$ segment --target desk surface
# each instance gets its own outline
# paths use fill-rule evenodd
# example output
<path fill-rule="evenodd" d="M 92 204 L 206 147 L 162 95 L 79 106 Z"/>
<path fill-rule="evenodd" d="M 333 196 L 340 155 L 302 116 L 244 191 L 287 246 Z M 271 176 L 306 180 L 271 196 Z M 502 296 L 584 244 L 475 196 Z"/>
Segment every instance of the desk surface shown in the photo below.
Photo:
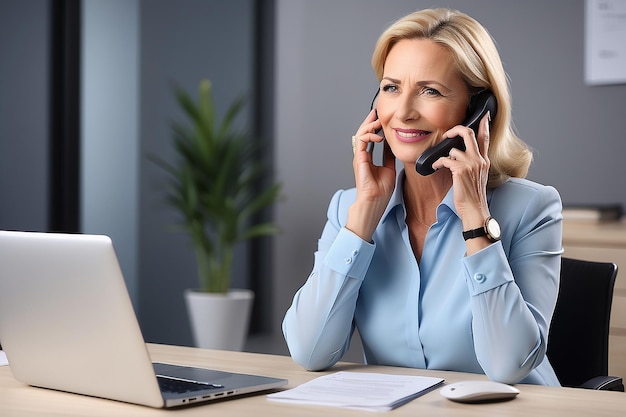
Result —
<path fill-rule="evenodd" d="M 334 416 L 362 416 L 364 412 L 317 406 L 304 406 L 274 402 L 267 399 L 264 393 L 245 397 L 172 410 L 163 410 L 26 386 L 13 379 L 9 366 L 0 367 L 0 415 L 13 417 L 52 416 L 114 416 L 118 417 L 129 416 L 137 417 L 148 416 L 246 416 L 317 416 L 328 413 Z M 388 413 L 394 416 L 536 416 L 613 416 L 622 415 L 626 409 L 626 394 L 621 393 L 524 385 L 516 385 L 522 393 L 515 399 L 509 402 L 471 405 L 454 403 L 442 397 L 436 389 Z M 290 357 L 237 352 L 215 351 L 191 348 L 148 344 L 148 348 L 153 360 L 225 370 L 287 378 L 291 388 L 324 374 L 305 371 L 295 364 Z M 432 376 L 443 377 L 447 383 L 470 379 L 486 379 L 482 376 L 460 373 L 342 363 L 334 367 L 332 371 L 342 370 Z"/>

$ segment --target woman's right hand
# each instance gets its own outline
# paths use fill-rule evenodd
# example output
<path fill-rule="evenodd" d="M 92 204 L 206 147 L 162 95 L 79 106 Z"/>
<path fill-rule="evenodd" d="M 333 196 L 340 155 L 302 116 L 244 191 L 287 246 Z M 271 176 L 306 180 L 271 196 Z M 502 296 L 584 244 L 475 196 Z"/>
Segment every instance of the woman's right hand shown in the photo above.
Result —
<path fill-rule="evenodd" d="M 388 144 L 383 137 L 375 133 L 382 125 L 376 114 L 377 110 L 373 109 L 361 124 L 353 138 L 353 150 L 354 154 L 353 163 L 357 193 L 356 199 L 349 210 L 346 228 L 350 230 L 366 241 L 371 241 L 374 232 L 388 204 L 394 189 L 396 173 L 395 164 L 395 158 Z M 368 144 L 383 143 L 383 162 L 381 166 L 374 165 L 372 152 L 367 152 Z"/>

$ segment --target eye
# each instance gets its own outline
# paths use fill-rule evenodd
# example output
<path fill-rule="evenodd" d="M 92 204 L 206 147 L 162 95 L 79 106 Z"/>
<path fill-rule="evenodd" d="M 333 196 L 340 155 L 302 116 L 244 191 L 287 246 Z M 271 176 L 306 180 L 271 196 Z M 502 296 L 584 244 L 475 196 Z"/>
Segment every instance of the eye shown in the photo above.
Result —
<path fill-rule="evenodd" d="M 394 93 L 398 91 L 398 86 L 395 84 L 386 84 L 381 87 L 383 92 Z"/>
<path fill-rule="evenodd" d="M 420 91 L 419 95 L 424 95 L 428 97 L 437 97 L 442 96 L 441 92 L 438 90 L 434 88 L 430 87 L 425 87 Z"/>

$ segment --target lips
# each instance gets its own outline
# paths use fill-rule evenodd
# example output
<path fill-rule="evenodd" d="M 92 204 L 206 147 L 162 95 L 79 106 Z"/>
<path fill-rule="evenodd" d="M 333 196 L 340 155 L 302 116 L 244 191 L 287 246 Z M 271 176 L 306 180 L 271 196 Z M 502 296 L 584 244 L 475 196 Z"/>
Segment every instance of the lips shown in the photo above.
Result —
<path fill-rule="evenodd" d="M 397 137 L 399 141 L 407 143 L 412 143 L 420 141 L 428 137 L 431 133 L 430 131 L 426 131 L 413 129 L 394 129 L 396 133 L 396 137 Z"/>

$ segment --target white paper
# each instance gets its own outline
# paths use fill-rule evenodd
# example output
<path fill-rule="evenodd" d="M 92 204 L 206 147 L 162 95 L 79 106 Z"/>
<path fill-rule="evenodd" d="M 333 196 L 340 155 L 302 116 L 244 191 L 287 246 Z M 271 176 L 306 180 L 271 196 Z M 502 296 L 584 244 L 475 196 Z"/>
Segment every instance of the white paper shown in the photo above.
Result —
<path fill-rule="evenodd" d="M 588 84 L 593 85 L 626 83 L 626 0 L 586 0 L 585 23 L 585 79 Z"/>
<path fill-rule="evenodd" d="M 344 372 L 342 371 L 317 378 L 290 390 L 269 394 L 268 399 L 302 404 L 331 406 L 372 411 L 388 411 L 413 399 L 422 394 L 427 392 L 441 384 L 444 380 L 440 378 L 417 376 L 379 374 L 375 373 Z"/>
<path fill-rule="evenodd" d="M 3 352 L 5 351 L 0 350 L 0 366 L 4 366 L 8 365 L 8 361 L 5 353 Z"/>

